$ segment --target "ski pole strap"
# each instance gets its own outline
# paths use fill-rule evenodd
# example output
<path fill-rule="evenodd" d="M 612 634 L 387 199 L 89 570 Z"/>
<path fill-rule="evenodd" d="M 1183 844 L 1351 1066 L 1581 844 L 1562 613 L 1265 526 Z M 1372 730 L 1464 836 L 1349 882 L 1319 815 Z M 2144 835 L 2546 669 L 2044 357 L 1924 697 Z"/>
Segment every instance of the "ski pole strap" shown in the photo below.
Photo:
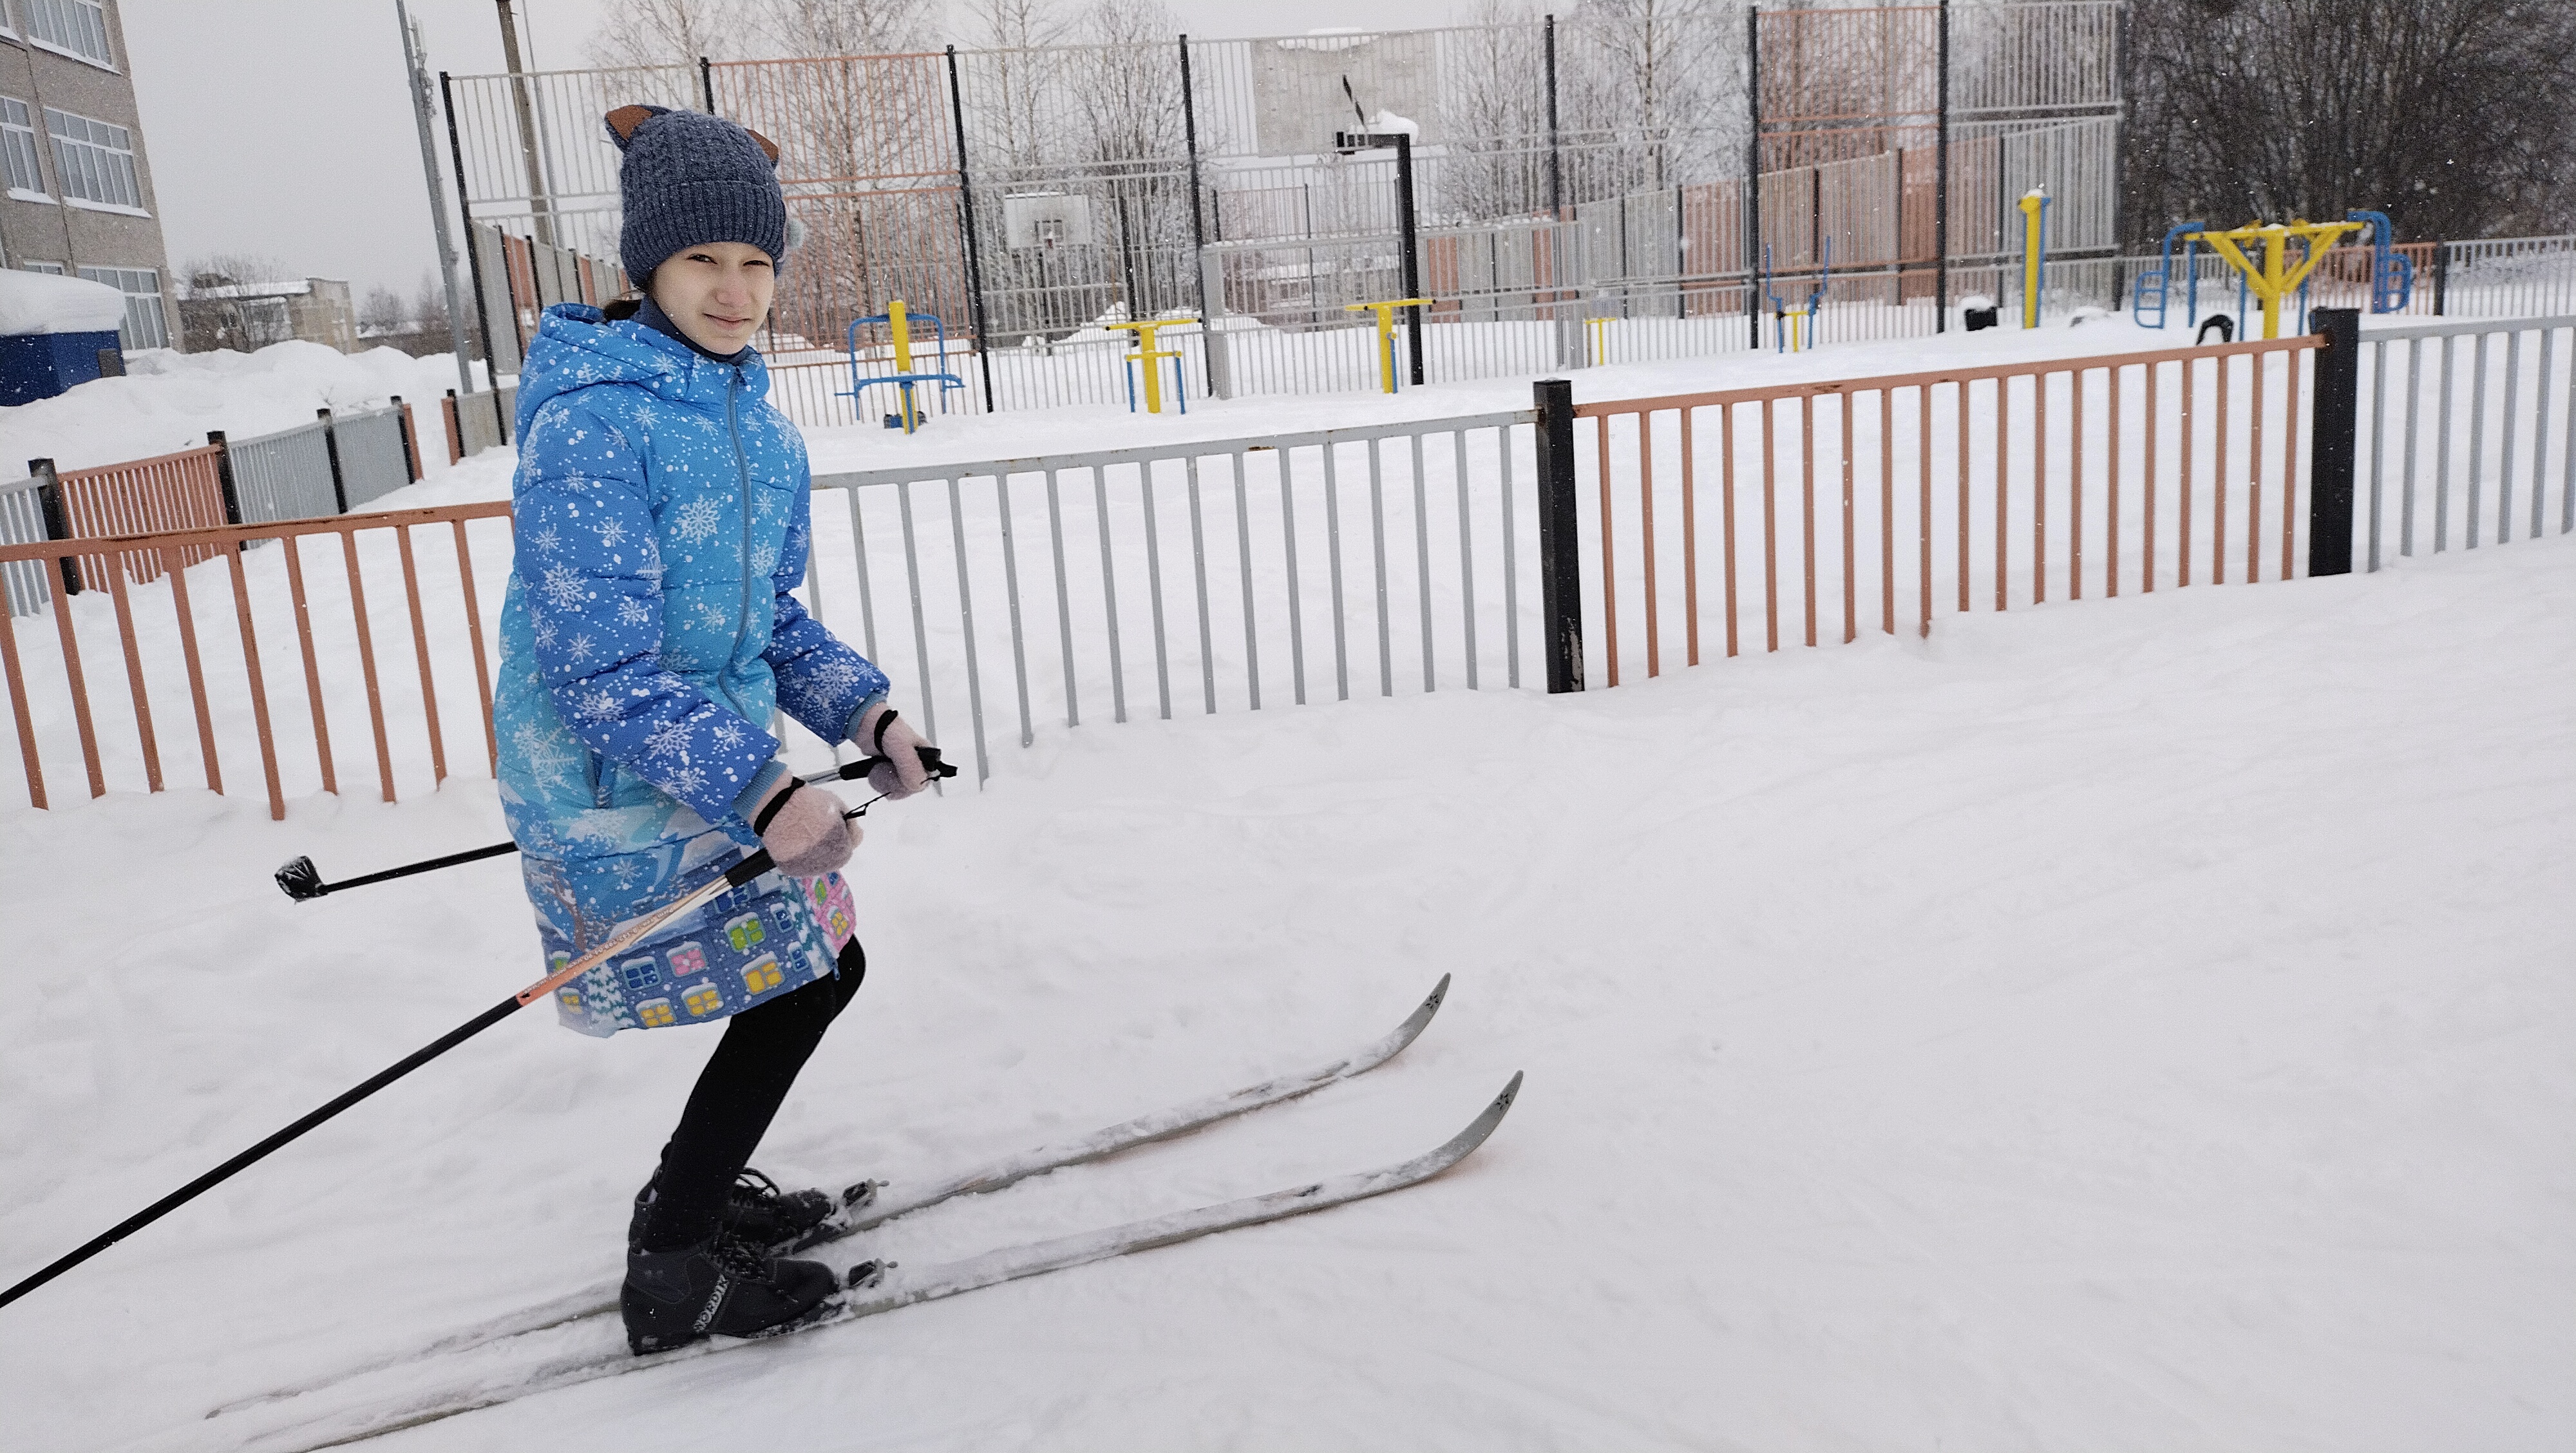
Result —
<path fill-rule="evenodd" d="M 917 754 L 924 768 L 933 776 L 943 779 L 954 778 L 958 773 L 957 766 L 945 762 L 940 749 L 934 746 L 923 746 Z M 892 766 L 891 759 L 883 756 L 869 756 L 837 768 L 837 776 L 842 780 L 858 780 L 866 778 L 879 765 Z M 812 781 L 823 780 L 831 774 L 818 774 Z"/>
<path fill-rule="evenodd" d="M 765 835 L 767 829 L 791 798 L 806 785 L 801 779 L 791 775 L 784 778 L 782 788 L 761 808 L 752 824 L 753 831 L 758 835 Z"/>

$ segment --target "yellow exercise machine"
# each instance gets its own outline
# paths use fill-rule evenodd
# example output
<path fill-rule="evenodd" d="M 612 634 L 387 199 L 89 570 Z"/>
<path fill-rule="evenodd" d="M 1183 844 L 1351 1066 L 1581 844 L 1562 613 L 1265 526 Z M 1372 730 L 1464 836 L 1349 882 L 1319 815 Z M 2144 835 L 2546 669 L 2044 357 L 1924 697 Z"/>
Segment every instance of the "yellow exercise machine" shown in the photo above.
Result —
<path fill-rule="evenodd" d="M 2205 243 L 2237 269 L 2262 306 L 2263 339 L 2277 339 L 2281 300 L 2295 293 L 2342 235 L 2365 230 L 2366 223 L 2352 221 L 2317 223 L 2296 219 L 2287 224 L 2250 223 L 2228 231 L 2202 231 L 2188 234 L 2186 240 Z M 2292 238 L 2305 245 L 2305 255 L 2293 262 L 2286 256 Z M 2245 244 L 2257 244 L 2261 254 L 2259 262 L 2247 255 Z"/>
<path fill-rule="evenodd" d="M 2045 215 L 2051 200 L 2042 189 L 2035 188 L 2019 200 L 2017 205 L 2025 217 L 2025 231 L 2022 326 L 2030 330 L 2039 326 L 2045 275 Z"/>
<path fill-rule="evenodd" d="M 1199 320 L 1192 318 L 1166 318 L 1106 324 L 1109 329 L 1131 332 L 1136 337 L 1137 351 L 1122 357 L 1122 373 L 1126 363 L 1141 363 L 1145 412 L 1161 413 L 1163 394 L 1157 363 L 1171 359 L 1174 369 L 1174 387 L 1179 394 L 1180 412 L 1186 413 L 1186 388 L 1182 380 L 1179 362 L 1183 355 L 1178 349 L 1165 350 L 1156 348 L 1158 330 L 1178 326 L 1195 326 Z M 1131 413 L 1135 407 L 1135 381 L 1129 380 Z"/>
<path fill-rule="evenodd" d="M 1375 311 L 1382 392 L 1392 394 L 1398 391 L 1394 343 L 1394 312 L 1401 308 L 1430 306 L 1435 300 L 1417 297 L 1347 305 L 1344 310 L 1355 312 L 1369 310 Z"/>

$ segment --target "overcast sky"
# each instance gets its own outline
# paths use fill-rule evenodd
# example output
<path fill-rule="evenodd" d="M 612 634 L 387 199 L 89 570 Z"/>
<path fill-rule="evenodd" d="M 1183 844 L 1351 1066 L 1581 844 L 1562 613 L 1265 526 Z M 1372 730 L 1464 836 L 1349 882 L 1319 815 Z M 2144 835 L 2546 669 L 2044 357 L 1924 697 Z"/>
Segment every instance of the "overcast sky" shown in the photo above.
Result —
<path fill-rule="evenodd" d="M 360 294 L 380 283 L 409 296 L 435 261 L 435 244 L 392 0 L 124 0 L 121 9 L 150 167 L 172 268 L 211 253 L 274 255 L 293 273 L 349 279 Z M 1322 26 L 1446 24 L 1456 7 L 1451 0 L 1166 0 L 1184 29 L 1197 36 L 1296 34 Z M 494 0 L 414 0 L 428 42 L 430 70 L 469 74 L 504 70 Z M 518 9 L 533 32 L 533 69 L 582 67 L 601 0 L 518 0 Z M 444 154 L 443 119 L 435 139 Z"/>

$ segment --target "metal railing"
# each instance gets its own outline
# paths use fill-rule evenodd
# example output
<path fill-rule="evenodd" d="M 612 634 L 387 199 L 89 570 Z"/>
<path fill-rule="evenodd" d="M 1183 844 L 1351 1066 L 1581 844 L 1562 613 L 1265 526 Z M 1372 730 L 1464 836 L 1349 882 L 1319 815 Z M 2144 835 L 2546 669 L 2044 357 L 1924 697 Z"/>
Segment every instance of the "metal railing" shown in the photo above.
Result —
<path fill-rule="evenodd" d="M 1155 716 L 1322 698 L 1328 634 L 1331 695 L 1520 682 L 1522 578 L 1536 542 L 1513 481 L 1530 477 L 1529 410 L 1436 420 L 943 466 L 912 466 L 818 477 L 812 608 L 872 658 L 909 635 L 913 672 L 897 674 L 897 696 L 935 736 L 941 701 L 966 704 L 980 781 L 992 771 L 987 706 L 1006 658 L 1018 740 L 1029 745 L 1041 715 L 1078 725 L 1087 711 L 1123 721 L 1150 699 Z M 841 492 L 839 510 L 818 496 Z"/>
<path fill-rule="evenodd" d="M 1635 669 L 1661 674 L 1665 620 L 1679 618 L 1687 662 L 1702 660 L 1703 594 L 1714 596 L 1725 656 L 1743 651 L 1748 592 L 1758 588 L 1762 648 L 1780 649 L 1786 608 L 1791 638 L 1818 645 L 1832 598 L 1840 597 L 1839 639 L 1854 641 L 1866 621 L 1892 635 L 1905 615 L 1928 635 L 1939 599 L 2003 610 L 2015 602 L 2194 583 L 2195 557 L 2205 553 L 2207 581 L 2261 580 L 2278 541 L 2276 579 L 2292 578 L 2306 521 L 2300 453 L 2304 359 L 2323 339 L 2300 338 L 1583 404 L 1571 413 L 1594 424 L 1588 464 L 1598 507 L 1583 527 L 1598 553 L 1584 596 L 1600 602 L 1602 633 L 1593 658 L 1610 686 Z M 1623 600 L 1644 640 L 1620 642 Z M 1704 579 L 1705 557 L 1715 556 L 1716 580 Z M 1758 514 L 1739 503 L 1758 488 Z"/>
<path fill-rule="evenodd" d="M 1943 613 L 2344 570 L 2351 557 L 2472 547 L 2576 527 L 2576 316 L 2359 330 L 2347 311 L 2314 336 L 1573 405 L 1566 380 L 1543 381 L 1533 410 L 1015 459 L 887 468 L 818 478 L 809 608 L 874 659 L 897 654 L 896 697 L 930 734 L 971 735 L 979 782 L 991 776 L 997 739 L 1034 743 L 1043 721 L 1125 720 L 1521 683 L 1534 655 L 1552 690 L 1616 684 L 1677 664 L 1931 625 Z M 381 794 L 445 776 L 444 732 L 481 731 L 494 761 L 485 615 L 511 560 L 496 503 L 0 547 L 0 577 L 41 595 L 61 648 L 28 659 L 7 616 L 0 637 L 30 803 L 46 802 L 45 759 L 77 752 L 94 794 L 116 781 L 164 785 L 159 738 L 184 679 L 209 786 L 221 791 L 219 756 L 258 751 L 271 805 L 339 780 L 330 735 L 365 714 Z M 122 653 L 135 734 L 99 730 L 82 664 Z M 293 632 L 310 712 L 272 712 L 260 658 Z M 193 569 L 101 570 L 103 601 L 63 567 L 84 555 L 201 563 Z M 374 645 L 407 621 L 418 674 L 378 671 Z M 230 595 L 238 630 L 198 634 L 191 595 Z M 0 526 L 27 513 L 25 487 L 0 490 Z M 301 548 L 317 533 L 339 536 L 338 551 Z"/>
<path fill-rule="evenodd" d="M 382 798 L 397 800 L 397 760 L 408 775 L 424 752 L 431 786 L 446 777 L 445 731 L 480 723 L 489 761 L 498 761 L 490 714 L 490 671 L 468 524 L 510 516 L 507 501 L 172 531 L 94 541 L 44 541 L 0 545 L 0 569 L 33 564 L 45 585 L 59 650 L 53 661 L 27 659 L 11 617 L 0 613 L 0 671 L 5 671 L 29 804 L 46 807 L 45 743 L 61 754 L 74 736 L 91 796 L 138 772 L 149 791 L 163 791 L 162 739 L 181 680 L 207 789 L 223 792 L 222 756 L 258 754 L 272 817 L 282 819 L 290 774 L 300 791 L 308 777 L 289 760 L 296 747 L 309 743 L 320 790 L 339 790 L 331 724 L 365 716 Z M 105 572 L 107 603 L 79 599 L 66 585 L 60 563 L 104 546 L 126 557 L 194 554 L 201 564 L 142 581 L 123 570 Z M 134 732 L 132 751 L 100 729 L 84 663 L 103 654 L 122 654 Z M 474 716 L 458 722 L 454 682 L 443 711 L 437 681 L 465 669 L 455 641 L 434 646 L 424 600 L 444 600 L 462 627 L 476 690 Z M 271 710 L 269 652 L 290 633 L 296 644 L 310 726 L 290 707 Z M 395 672 L 378 672 L 377 633 L 396 629 L 406 614 L 417 673 L 417 693 Z M 236 630 L 198 631 L 197 599 L 228 595 Z M 416 531 L 451 537 L 453 560 L 437 561 L 415 553 Z M 507 571 L 506 533 L 485 542 L 487 580 Z M 306 553 L 301 545 L 314 536 L 337 536 L 339 549 Z M 247 554 L 245 546 L 272 538 L 284 548 Z M 382 576 L 398 567 L 397 589 L 386 589 Z"/>
<path fill-rule="evenodd" d="M 334 515 L 342 512 L 331 453 L 331 422 L 319 421 L 261 437 L 226 443 L 237 509 L 235 523 L 256 523 Z"/>
<path fill-rule="evenodd" d="M 2367 570 L 2379 570 L 2387 545 L 2403 556 L 2511 542 L 2519 525 L 2522 539 L 2576 529 L 2576 314 L 2505 321 L 2489 319 L 2373 328 L 2362 335 L 2367 439 L 2363 442 Z"/>

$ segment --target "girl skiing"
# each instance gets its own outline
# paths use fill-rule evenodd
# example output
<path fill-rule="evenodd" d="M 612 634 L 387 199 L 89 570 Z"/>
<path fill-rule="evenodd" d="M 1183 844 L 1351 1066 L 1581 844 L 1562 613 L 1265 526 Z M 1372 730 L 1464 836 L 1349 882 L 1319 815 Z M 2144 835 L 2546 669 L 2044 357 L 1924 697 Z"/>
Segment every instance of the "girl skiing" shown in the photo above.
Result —
<path fill-rule="evenodd" d="M 643 301 L 547 308 L 526 358 L 517 395 L 516 557 L 501 624 L 501 687 L 495 703 L 502 795 L 546 953 L 558 965 L 609 942 L 623 925 L 766 847 L 778 867 L 559 991 L 562 1022 L 591 1034 L 729 1019 L 634 1209 L 621 1306 L 635 1353 L 789 1325 L 813 1312 L 836 1287 L 822 1264 L 785 1258 L 832 1210 L 820 1191 L 785 1193 L 746 1164 L 804 1062 L 865 973 L 841 867 L 859 838 L 833 794 L 797 783 L 766 726 L 780 709 L 828 741 L 848 739 L 883 759 L 869 785 L 898 799 L 927 785 L 923 741 L 885 705 L 887 678 L 808 615 L 790 591 L 803 581 L 810 529 L 810 475 L 800 434 L 766 402 L 767 374 L 749 340 L 763 326 L 791 239 L 770 142 L 721 117 L 627 105 L 604 118 L 621 157 L 622 262 Z"/>

